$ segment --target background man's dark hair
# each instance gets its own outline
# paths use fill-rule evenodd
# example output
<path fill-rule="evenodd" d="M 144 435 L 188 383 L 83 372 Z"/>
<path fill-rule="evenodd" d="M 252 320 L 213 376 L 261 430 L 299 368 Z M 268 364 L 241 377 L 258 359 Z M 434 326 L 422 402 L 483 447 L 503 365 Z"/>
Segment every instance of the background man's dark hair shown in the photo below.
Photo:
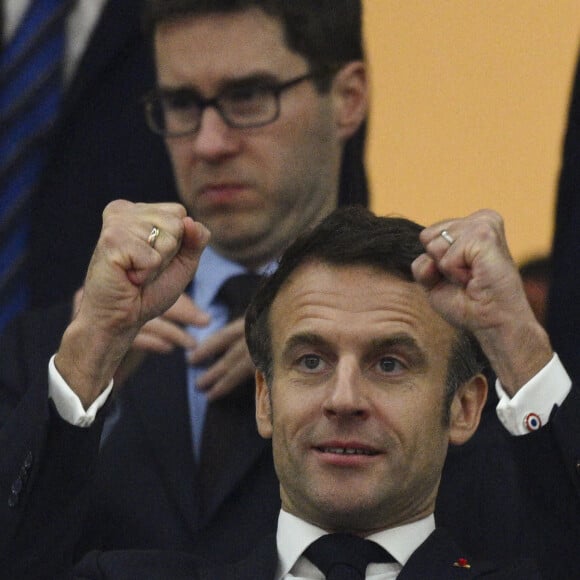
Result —
<path fill-rule="evenodd" d="M 273 369 L 269 316 L 271 307 L 278 293 L 295 270 L 304 264 L 318 262 L 338 266 L 368 266 L 414 283 L 411 264 L 424 250 L 418 236 L 423 227 L 416 223 L 401 217 L 379 217 L 363 207 L 346 207 L 337 209 L 311 231 L 298 238 L 284 253 L 277 269 L 261 286 L 246 314 L 246 338 L 254 364 L 265 376 L 269 386 L 273 381 Z M 448 422 L 448 412 L 453 395 L 458 387 L 484 368 L 485 358 L 474 337 L 461 328 L 457 332 L 448 367 L 444 423 Z"/>
<path fill-rule="evenodd" d="M 252 8 L 258 8 L 270 16 L 279 20 L 283 27 L 288 48 L 304 57 L 308 61 L 310 70 L 334 72 L 348 62 L 364 59 L 362 35 L 362 9 L 360 0 L 157 0 L 147 0 L 144 16 L 145 32 L 151 37 L 160 23 L 182 18 L 188 15 L 202 15 L 243 11 Z M 329 78 L 321 77 L 319 90 L 327 90 L 329 86 Z"/>

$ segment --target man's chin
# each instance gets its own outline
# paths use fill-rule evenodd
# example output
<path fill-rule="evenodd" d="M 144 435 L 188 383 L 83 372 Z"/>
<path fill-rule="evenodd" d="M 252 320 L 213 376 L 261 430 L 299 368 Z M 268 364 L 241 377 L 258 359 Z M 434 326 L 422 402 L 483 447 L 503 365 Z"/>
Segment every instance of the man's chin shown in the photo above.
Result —
<path fill-rule="evenodd" d="M 375 527 L 373 523 L 380 510 L 374 501 L 361 501 L 365 494 L 355 494 L 349 493 L 341 495 L 339 490 L 333 492 L 333 497 L 319 498 L 316 503 L 318 510 L 318 517 L 325 525 L 317 524 L 325 529 L 340 530 L 363 531 Z"/>
<path fill-rule="evenodd" d="M 339 506 L 334 510 L 325 510 L 319 517 L 320 522 L 316 525 L 328 531 L 337 532 L 344 531 L 352 533 L 358 533 L 365 534 L 381 527 L 381 523 L 373 521 L 378 513 L 376 509 L 371 510 L 359 507 L 354 509 L 352 505 L 347 508 L 341 510 Z"/>
<path fill-rule="evenodd" d="M 258 222 L 250 215 L 240 215 L 236 214 L 205 220 L 200 220 L 209 230 L 211 234 L 211 244 L 217 248 L 221 248 L 228 251 L 238 251 L 247 248 L 260 247 L 270 236 L 268 224 L 264 225 Z"/>
<path fill-rule="evenodd" d="M 238 253 L 256 246 L 260 242 L 261 237 L 251 232 L 237 232 L 232 228 L 226 228 L 217 227 L 213 229 L 209 226 L 207 226 L 211 233 L 211 243 L 216 249 L 221 250 L 226 253 Z"/>

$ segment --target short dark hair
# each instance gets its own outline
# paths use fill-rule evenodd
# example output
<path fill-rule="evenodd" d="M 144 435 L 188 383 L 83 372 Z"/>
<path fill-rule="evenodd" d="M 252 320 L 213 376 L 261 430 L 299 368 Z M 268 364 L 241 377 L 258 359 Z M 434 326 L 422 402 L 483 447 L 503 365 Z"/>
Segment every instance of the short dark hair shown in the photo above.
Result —
<path fill-rule="evenodd" d="M 273 378 L 273 367 L 269 321 L 271 307 L 280 290 L 295 270 L 304 264 L 318 262 L 338 266 L 369 266 L 413 283 L 412 262 L 425 251 L 419 239 L 422 226 L 403 217 L 378 217 L 367 209 L 359 206 L 337 208 L 314 229 L 298 238 L 284 253 L 275 272 L 264 281 L 251 303 L 246 314 L 246 340 L 255 366 L 265 375 L 267 382 L 270 386 Z M 458 387 L 485 368 L 485 357 L 472 334 L 464 329 L 458 329 L 448 364 L 445 410 L 445 424 L 449 420 L 448 413 L 452 398 Z"/>
<path fill-rule="evenodd" d="M 147 0 L 144 15 L 144 28 L 147 35 L 152 37 L 157 27 L 162 23 L 193 15 L 203 15 L 219 13 L 238 12 L 256 7 L 282 23 L 288 48 L 304 57 L 308 62 L 311 71 L 334 73 L 348 62 L 364 59 L 364 53 L 362 35 L 362 15 L 361 0 Z M 318 87 L 320 91 L 327 91 L 333 74 L 320 76 Z"/>

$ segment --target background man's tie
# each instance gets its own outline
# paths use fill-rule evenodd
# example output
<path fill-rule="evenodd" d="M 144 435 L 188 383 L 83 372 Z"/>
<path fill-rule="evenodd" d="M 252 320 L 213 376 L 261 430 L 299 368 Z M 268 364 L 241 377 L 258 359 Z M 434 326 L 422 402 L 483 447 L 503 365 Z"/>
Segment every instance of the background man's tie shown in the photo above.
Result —
<path fill-rule="evenodd" d="M 368 563 L 395 562 L 395 560 L 389 553 L 376 543 L 351 534 L 336 533 L 323 536 L 311 544 L 303 554 L 324 573 L 327 580 L 364 580 Z"/>
<path fill-rule="evenodd" d="M 24 267 L 29 229 L 28 219 L 30 199 L 39 180 L 49 148 L 47 139 L 58 115 L 62 90 L 62 66 L 65 43 L 65 21 L 74 0 L 33 0 L 13 36 L 5 43 L 0 52 L 0 332 L 10 319 L 27 305 L 27 284 Z"/>
<path fill-rule="evenodd" d="M 228 322 L 231 322 L 244 315 L 246 309 L 261 279 L 260 275 L 249 273 L 229 277 L 222 285 L 216 295 L 216 300 L 223 304 L 228 309 Z M 216 426 L 215 432 L 210 427 L 210 432 L 206 432 L 206 423 L 205 419 L 208 412 L 214 415 L 210 423 L 222 423 L 218 419 L 219 412 L 215 405 L 208 407 L 207 399 L 204 394 L 195 392 L 194 397 L 194 439 L 198 461 L 202 453 L 207 454 L 214 446 L 216 439 L 221 441 L 220 430 L 222 425 Z"/>
<path fill-rule="evenodd" d="M 223 284 L 217 294 L 217 298 L 227 306 L 229 315 L 229 321 L 232 321 L 244 315 L 247 308 L 262 278 L 261 274 L 247 273 L 229 277 Z"/>
<path fill-rule="evenodd" d="M 201 437 L 202 441 L 200 457 L 200 471 L 201 491 L 202 499 L 212 495 L 216 484 L 225 470 L 230 470 L 229 458 L 232 451 L 232 443 L 239 435 L 239 423 L 242 415 L 254 416 L 254 378 L 237 387 L 232 393 L 221 399 L 214 401 L 207 406 L 205 423 Z M 247 273 L 231 277 L 225 281 L 218 292 L 217 297 L 228 309 L 228 318 L 230 322 L 243 316 L 262 278 L 259 274 Z M 202 513 L 205 506 L 201 505 Z"/>

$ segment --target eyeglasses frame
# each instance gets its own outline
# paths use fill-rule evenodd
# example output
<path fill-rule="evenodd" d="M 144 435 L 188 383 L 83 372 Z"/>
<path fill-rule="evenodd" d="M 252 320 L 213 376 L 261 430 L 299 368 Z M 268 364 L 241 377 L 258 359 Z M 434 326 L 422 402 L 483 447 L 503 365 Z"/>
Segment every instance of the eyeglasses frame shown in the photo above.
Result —
<path fill-rule="evenodd" d="M 263 87 L 269 89 L 276 100 L 276 108 L 274 116 L 266 121 L 262 121 L 258 123 L 244 124 L 236 123 L 227 118 L 220 105 L 220 101 L 223 97 L 223 92 L 212 98 L 208 99 L 198 96 L 194 97 L 200 112 L 198 122 L 196 127 L 185 131 L 173 133 L 169 133 L 160 129 L 153 120 L 152 109 L 156 100 L 160 97 L 158 89 L 155 89 L 146 94 L 142 99 L 145 110 L 146 123 L 151 131 L 165 138 L 179 137 L 196 134 L 200 127 L 204 111 L 208 108 L 214 108 L 228 127 L 236 129 L 242 129 L 257 128 L 265 126 L 274 122 L 279 118 L 281 108 L 280 105 L 280 95 L 287 90 L 305 81 L 322 77 L 320 76 L 331 74 L 332 71 L 327 70 L 325 71 L 311 71 L 278 84 Z"/>

